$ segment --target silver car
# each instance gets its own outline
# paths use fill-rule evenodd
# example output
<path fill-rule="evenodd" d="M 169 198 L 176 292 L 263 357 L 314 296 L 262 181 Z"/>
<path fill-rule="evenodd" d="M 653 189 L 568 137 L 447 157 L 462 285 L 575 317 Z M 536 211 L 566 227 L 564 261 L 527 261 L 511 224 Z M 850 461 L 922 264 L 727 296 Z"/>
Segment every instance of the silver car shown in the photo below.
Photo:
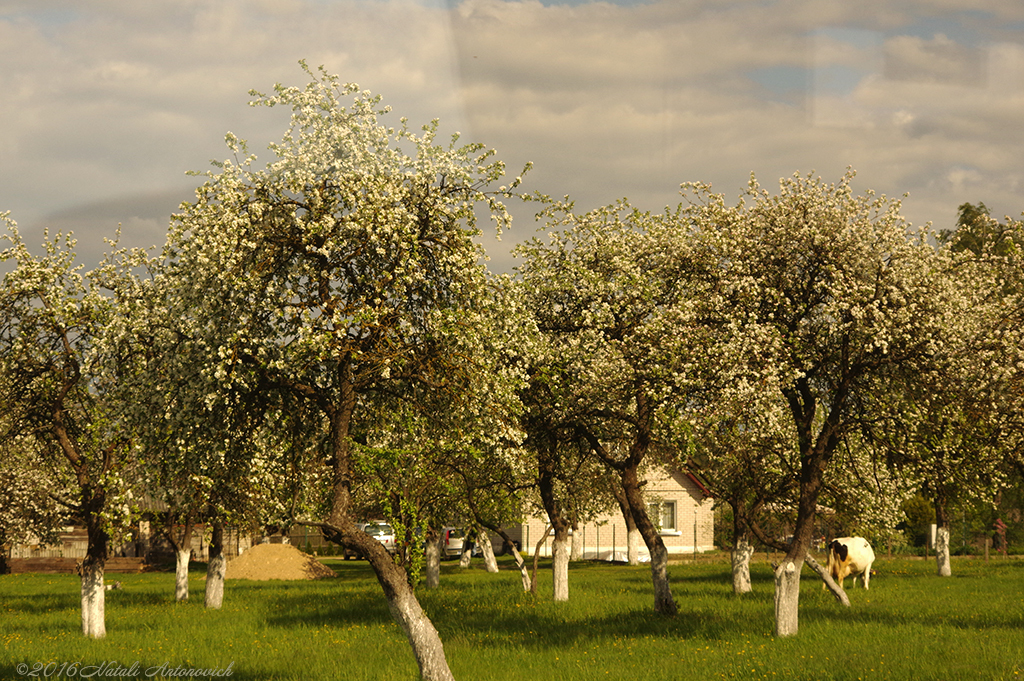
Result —
<path fill-rule="evenodd" d="M 370 521 L 372 522 L 358 524 L 359 529 L 378 540 L 390 554 L 394 554 L 396 550 L 395 535 L 393 528 L 387 523 L 383 521 Z M 347 560 L 353 557 L 360 558 L 365 558 L 359 552 L 346 548 L 344 551 L 344 558 Z"/>
<path fill-rule="evenodd" d="M 461 527 L 444 527 L 441 533 L 440 542 L 442 555 L 445 557 L 450 557 L 461 556 L 466 538 L 465 530 Z"/>

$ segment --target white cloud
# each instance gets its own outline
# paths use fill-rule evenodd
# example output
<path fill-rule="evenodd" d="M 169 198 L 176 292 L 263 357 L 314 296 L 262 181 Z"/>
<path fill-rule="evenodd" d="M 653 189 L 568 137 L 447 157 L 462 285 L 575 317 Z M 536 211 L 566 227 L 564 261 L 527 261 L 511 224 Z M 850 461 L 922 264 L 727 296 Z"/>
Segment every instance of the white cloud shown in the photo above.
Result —
<path fill-rule="evenodd" d="M 386 101 L 418 124 L 440 115 L 453 128 L 463 122 L 447 12 L 410 2 L 231 0 L 220 2 L 137 2 L 133 0 L 108 0 L 73 4 L 74 11 L 50 4 L 6 5 L 0 12 L 0 112 L 0 210 L 9 209 L 29 232 L 48 218 L 69 225 L 74 206 L 81 206 L 80 243 L 102 249 L 99 239 L 84 234 L 107 233 L 132 217 L 118 211 L 137 197 L 178 195 L 179 201 L 159 203 L 170 210 L 189 197 L 196 180 L 184 177 L 187 170 L 207 170 L 210 159 L 226 156 L 223 137 L 228 130 L 250 139 L 257 154 L 286 130 L 287 112 L 247 107 L 249 89 L 271 90 L 275 82 L 301 84 L 304 77 L 297 63 L 300 58 L 385 95 Z M 96 204 L 109 208 L 107 216 L 94 211 Z M 125 239 L 133 238 L 126 221 Z"/>
<path fill-rule="evenodd" d="M 774 0 L 760 3 L 699 0 L 623 3 L 588 2 L 557 4 L 495 0 L 423 0 L 248 0 L 152 2 L 96 0 L 78 3 L 5 2 L 0 10 L 0 206 L 28 225 L 82 222 L 83 229 L 111 231 L 118 220 L 150 238 L 157 212 L 138 209 L 136 198 L 166 212 L 190 194 L 185 169 L 205 169 L 210 158 L 224 156 L 223 135 L 229 130 L 249 139 L 257 153 L 285 130 L 283 111 L 248 108 L 248 89 L 269 90 L 276 81 L 301 85 L 300 57 L 383 95 L 399 113 L 418 123 L 440 116 L 445 128 L 496 147 L 514 174 L 527 159 L 538 166 L 526 186 L 554 194 L 570 192 L 587 207 L 625 196 L 654 211 L 677 199 L 678 184 L 688 180 L 707 180 L 731 197 L 739 193 L 753 169 L 766 187 L 798 170 L 837 178 L 848 164 L 859 170 L 858 184 L 892 195 L 912 192 L 904 207 L 912 221 L 952 222 L 958 202 L 983 200 L 997 212 L 1019 213 L 1024 104 L 1024 6 L 1011 1 L 987 0 L 973 13 L 939 0 L 849 2 L 812 0 Z M 534 233 L 528 221 L 499 246 Z"/>

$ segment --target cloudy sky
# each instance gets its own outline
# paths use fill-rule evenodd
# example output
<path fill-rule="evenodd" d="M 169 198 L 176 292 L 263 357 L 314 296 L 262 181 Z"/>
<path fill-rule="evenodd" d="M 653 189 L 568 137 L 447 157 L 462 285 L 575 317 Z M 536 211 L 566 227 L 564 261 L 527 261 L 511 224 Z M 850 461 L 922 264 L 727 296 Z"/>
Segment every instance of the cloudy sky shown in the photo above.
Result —
<path fill-rule="evenodd" d="M 208 169 L 210 160 L 227 157 L 223 137 L 228 130 L 246 139 L 257 154 L 286 130 L 286 111 L 248 108 L 249 90 L 304 84 L 299 58 L 376 92 L 415 124 L 439 117 L 444 129 L 495 147 L 515 175 L 527 160 L 535 163 L 525 188 L 574 197 L 580 207 L 594 207 L 624 196 L 652 211 L 677 202 L 680 182 L 705 181 L 734 198 L 753 172 L 769 188 L 782 176 L 813 171 L 831 181 L 850 165 L 858 171 L 857 186 L 896 197 L 908 193 L 903 212 L 913 222 L 952 227 L 959 203 L 984 201 L 997 216 L 1020 216 L 1024 203 L 1024 4 L 1016 0 L 621 0 L 612 2 L 467 0 L 0 0 L 0 211 L 10 210 L 31 242 L 39 242 L 43 228 L 75 231 L 86 259 L 97 257 L 120 222 L 125 245 L 161 245 L 169 216 L 197 184 L 185 171 Z M 496 270 L 509 268 L 508 246 L 536 230 L 526 210 L 503 242 L 486 242 Z"/>

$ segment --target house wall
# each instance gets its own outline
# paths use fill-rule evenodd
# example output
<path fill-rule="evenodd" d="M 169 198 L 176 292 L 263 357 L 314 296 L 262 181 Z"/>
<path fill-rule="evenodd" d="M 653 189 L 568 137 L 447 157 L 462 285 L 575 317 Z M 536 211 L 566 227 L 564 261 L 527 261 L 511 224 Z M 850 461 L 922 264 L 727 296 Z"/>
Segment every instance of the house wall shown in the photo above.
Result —
<path fill-rule="evenodd" d="M 684 473 L 666 470 L 659 470 L 646 475 L 647 483 L 642 490 L 647 503 L 670 502 L 674 504 L 673 527 L 661 528 L 661 536 L 670 554 L 684 554 L 714 550 L 713 502 L 695 481 Z M 585 559 L 604 558 L 610 552 L 625 552 L 627 548 L 627 528 L 621 513 L 617 509 L 579 527 L 583 548 L 583 554 Z M 537 543 L 547 527 L 547 517 L 534 517 L 521 524 L 506 529 L 510 536 L 519 542 L 523 550 L 532 554 Z M 549 535 L 541 549 L 541 556 L 551 556 L 551 536 Z M 501 545 L 500 539 L 491 537 L 496 547 Z M 646 548 L 641 540 L 641 554 L 647 554 Z"/>
<path fill-rule="evenodd" d="M 79 526 L 67 526 L 60 534 L 57 544 L 45 545 L 35 542 L 13 545 L 10 549 L 10 558 L 84 558 L 87 552 L 88 540 L 86 528 Z M 159 532 L 157 527 L 149 521 L 143 520 L 138 522 L 132 541 L 120 545 L 110 544 L 109 556 L 145 557 L 151 562 L 174 560 L 174 553 L 168 541 Z M 234 528 L 225 528 L 223 553 L 227 557 L 235 557 L 252 545 L 251 539 L 238 533 Z M 205 535 L 205 525 L 196 525 L 191 537 L 192 560 L 203 561 L 208 559 L 208 540 Z"/>

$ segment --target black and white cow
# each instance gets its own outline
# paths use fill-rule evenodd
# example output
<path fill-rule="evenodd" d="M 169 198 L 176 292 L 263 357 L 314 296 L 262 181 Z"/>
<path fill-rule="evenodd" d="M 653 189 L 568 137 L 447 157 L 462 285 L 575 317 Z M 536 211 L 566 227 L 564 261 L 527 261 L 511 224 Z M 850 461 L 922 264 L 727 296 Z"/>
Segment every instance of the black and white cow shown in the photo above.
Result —
<path fill-rule="evenodd" d="M 844 537 L 831 541 L 828 546 L 828 566 L 829 572 L 835 581 L 842 587 L 846 576 L 852 576 L 855 584 L 857 577 L 861 577 L 865 589 L 869 589 L 869 584 L 872 564 L 875 559 L 874 553 L 867 540 L 861 537 Z"/>

